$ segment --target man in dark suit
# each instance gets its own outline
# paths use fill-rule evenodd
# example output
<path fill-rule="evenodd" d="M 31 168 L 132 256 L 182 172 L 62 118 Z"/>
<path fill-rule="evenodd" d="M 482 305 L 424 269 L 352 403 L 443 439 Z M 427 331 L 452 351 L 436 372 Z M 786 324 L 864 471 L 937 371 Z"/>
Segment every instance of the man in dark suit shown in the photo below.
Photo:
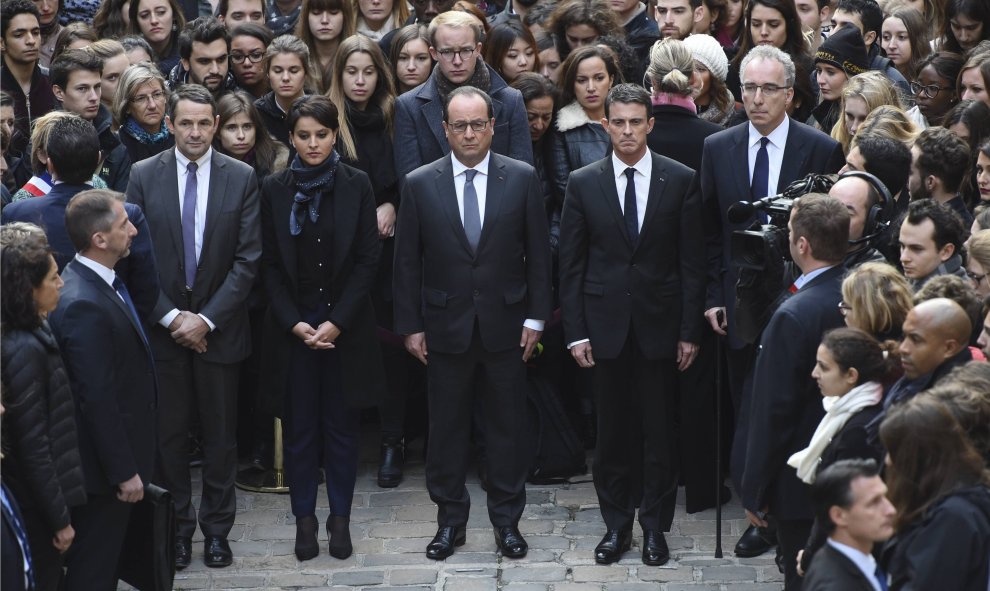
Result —
<path fill-rule="evenodd" d="M 50 192 L 43 197 L 21 200 L 5 207 L 0 218 L 3 224 L 19 221 L 33 223 L 44 229 L 60 272 L 74 256 L 75 250 L 65 224 L 65 210 L 71 198 L 78 193 L 93 188 L 88 183 L 100 159 L 100 141 L 93 125 L 77 116 L 67 116 L 52 123 L 52 132 L 46 145 L 49 170 L 55 183 Z M 118 262 L 114 269 L 127 286 L 142 321 L 148 321 L 159 293 L 158 272 L 149 230 L 141 208 L 132 204 L 123 204 L 129 219 L 138 231 L 130 250 L 131 254 Z"/>
<path fill-rule="evenodd" d="M 683 371 L 694 361 L 703 326 L 702 303 L 705 279 L 700 210 L 693 170 L 647 149 L 647 136 L 653 125 L 650 95 L 640 86 L 622 83 L 608 92 L 602 124 L 611 136 L 613 155 L 570 174 L 562 216 L 560 248 L 560 295 L 566 341 L 573 357 L 582 368 L 593 368 L 599 433 L 593 476 L 607 533 L 594 552 L 598 564 L 615 563 L 630 546 L 635 508 L 644 532 L 642 562 L 654 566 L 666 563 L 670 555 L 663 533 L 672 523 L 678 481 L 673 438 L 673 412 L 678 370 Z"/>
<path fill-rule="evenodd" d="M 495 126 L 491 147 L 493 152 L 532 164 L 533 156 L 525 106 L 519 91 L 508 86 L 495 70 L 481 59 L 481 27 L 473 17 L 464 12 L 452 11 L 440 14 L 430 23 L 431 55 L 439 64 L 425 83 L 399 97 L 396 102 L 394 152 L 396 171 L 401 179 L 420 166 L 440 159 L 451 150 L 442 122 L 445 99 L 454 88 L 472 85 L 488 94 L 493 104 Z"/>
<path fill-rule="evenodd" d="M 733 224 L 727 217 L 728 207 L 740 201 L 750 201 L 777 194 L 793 181 L 812 173 L 835 173 L 844 163 L 840 144 L 825 134 L 789 118 L 786 111 L 794 96 L 795 66 L 787 54 L 770 45 L 756 47 L 744 58 L 741 69 L 744 106 L 750 121 L 710 136 L 705 140 L 700 171 L 703 212 L 707 244 L 709 281 L 704 314 L 715 332 L 727 338 L 727 369 L 733 404 L 738 417 L 731 461 L 731 472 L 738 488 L 741 474 L 747 426 L 744 417 L 748 415 L 746 393 L 756 347 L 743 341 L 737 334 L 734 315 L 735 289 L 739 271 L 730 264 L 733 254 L 730 247 L 732 231 L 746 229 L 758 219 L 755 215 L 743 223 Z M 769 548 L 751 528 L 736 547 L 736 555 L 757 556 Z"/>
<path fill-rule="evenodd" d="M 773 314 L 761 337 L 753 377 L 748 430 L 741 490 L 742 503 L 752 526 L 767 527 L 767 512 L 773 516 L 785 568 L 786 588 L 790 591 L 801 587 L 795 568 L 796 556 L 807 540 L 811 527 L 811 515 L 807 486 L 786 463 L 791 454 L 807 447 L 824 413 L 817 385 L 810 372 L 815 363 L 817 349 L 826 330 L 844 325 L 838 305 L 841 300 L 841 284 L 845 269 L 841 263 L 847 251 L 850 215 L 845 206 L 835 198 L 820 194 L 808 194 L 795 200 L 788 225 L 790 255 L 802 273 L 790 288 L 791 295 Z"/>
<path fill-rule="evenodd" d="M 116 588 L 119 555 L 127 529 L 132 504 L 143 498 L 144 485 L 151 479 L 155 462 L 157 387 L 154 363 L 150 347 L 127 288 L 112 270 L 119 260 L 128 256 L 131 243 L 137 232 L 125 213 L 122 194 L 104 190 L 88 190 L 74 196 L 66 209 L 65 224 L 78 253 L 62 273 L 64 284 L 58 306 L 49 318 L 65 363 L 76 408 L 80 453 L 88 498 L 87 503 L 71 510 L 71 521 L 77 535 L 67 555 L 66 591 Z"/>
<path fill-rule="evenodd" d="M 886 576 L 879 568 L 872 554 L 874 544 L 892 537 L 896 509 L 886 497 L 887 488 L 879 474 L 879 467 L 874 460 L 851 459 L 837 462 L 819 473 L 810 491 L 818 526 L 827 537 L 822 547 L 816 551 L 803 583 L 803 591 L 874 591 L 887 588 Z"/>
<path fill-rule="evenodd" d="M 234 522 L 236 508 L 234 484 L 237 466 L 235 430 L 239 363 L 251 353 L 246 301 L 256 274 L 261 251 L 258 189 L 254 171 L 245 164 L 213 151 L 210 146 L 219 121 L 211 93 L 199 85 L 185 84 L 170 95 L 166 122 L 176 139 L 176 147 L 134 165 L 128 187 L 128 199 L 144 208 L 153 237 L 157 261 L 161 261 L 161 290 L 152 317 L 157 324 L 148 332 L 164 392 L 160 414 L 161 464 L 158 480 L 175 498 L 177 523 L 176 566 L 183 569 L 191 560 L 191 539 L 196 527 L 196 513 L 191 503 L 188 434 L 193 413 L 197 413 L 202 427 L 203 487 L 198 519 L 205 538 L 205 564 L 218 568 L 232 564 L 232 555 L 226 538 Z"/>
<path fill-rule="evenodd" d="M 396 332 L 405 335 L 406 349 L 428 366 L 430 426 L 426 463 L 427 488 L 438 507 L 438 532 L 427 548 L 427 558 L 444 559 L 464 542 L 470 502 L 465 483 L 476 386 L 480 386 L 478 403 L 482 405 L 488 454 L 488 508 L 498 547 L 506 557 L 519 558 L 529 549 L 517 526 L 525 505 L 525 481 L 533 451 L 526 448 L 524 429 L 527 406 L 524 362 L 531 356 L 551 311 L 550 260 L 548 230 L 539 179 L 531 166 L 491 152 L 492 133 L 496 123 L 491 99 L 475 87 L 461 87 L 449 93 L 443 124 L 453 153 L 410 173 L 404 186 L 396 236 L 394 282 Z"/>

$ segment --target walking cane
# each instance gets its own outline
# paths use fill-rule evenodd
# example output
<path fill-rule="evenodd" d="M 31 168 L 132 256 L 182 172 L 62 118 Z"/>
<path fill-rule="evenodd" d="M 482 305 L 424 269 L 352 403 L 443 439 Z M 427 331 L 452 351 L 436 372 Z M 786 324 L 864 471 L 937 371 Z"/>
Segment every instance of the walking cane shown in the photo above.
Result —
<path fill-rule="evenodd" d="M 716 426 L 715 430 L 716 452 L 716 459 L 715 463 L 716 471 L 716 533 L 715 558 L 723 558 L 722 543 L 722 501 L 721 497 L 722 483 L 721 458 L 721 416 L 723 347 L 721 338 L 716 333 L 716 374 L 715 378 L 716 384 L 715 392 L 716 402 Z M 717 323 L 721 326 L 722 314 L 720 310 L 717 314 Z"/>

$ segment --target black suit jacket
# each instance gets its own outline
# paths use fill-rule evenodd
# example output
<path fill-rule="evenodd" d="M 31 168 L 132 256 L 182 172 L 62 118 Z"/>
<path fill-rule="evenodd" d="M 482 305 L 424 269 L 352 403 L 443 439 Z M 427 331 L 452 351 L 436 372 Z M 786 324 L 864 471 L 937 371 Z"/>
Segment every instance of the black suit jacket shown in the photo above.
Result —
<path fill-rule="evenodd" d="M 472 254 L 463 226 L 457 202 L 450 154 L 407 175 L 403 189 L 396 231 L 394 274 L 395 328 L 399 334 L 426 333 L 427 349 L 444 353 L 460 353 L 467 350 L 477 321 L 483 346 L 492 353 L 518 347 L 523 323 L 526 319 L 549 320 L 551 312 L 551 264 L 547 223 L 539 178 L 531 165 L 490 152 L 485 213 L 477 252 Z"/>
<path fill-rule="evenodd" d="M 138 474 L 144 483 L 151 482 L 157 445 L 156 434 L 157 383 L 152 353 L 129 309 L 113 289 L 95 272 L 77 261 L 71 261 L 62 273 L 64 282 L 58 306 L 49 319 L 65 363 L 75 404 L 80 453 L 87 491 L 94 494 L 112 494 L 119 484 Z"/>
<path fill-rule="evenodd" d="M 674 105 L 653 105 L 652 115 L 655 120 L 653 129 L 647 137 L 647 143 L 650 149 L 659 154 L 675 160 L 696 171 L 700 170 L 704 142 L 706 138 L 723 130 L 722 126 L 702 119 L 696 114 L 682 107 Z"/>
<path fill-rule="evenodd" d="M 802 591 L 874 591 L 872 584 L 858 567 L 848 558 L 830 545 L 826 543 L 815 555 L 803 581 Z"/>
<path fill-rule="evenodd" d="M 734 316 L 735 287 L 738 277 L 738 270 L 730 264 L 731 259 L 730 238 L 733 231 L 748 228 L 756 219 L 755 215 L 741 225 L 728 222 L 727 210 L 734 202 L 751 200 L 748 154 L 749 124 L 741 124 L 710 136 L 705 139 L 700 173 L 703 213 L 707 246 L 709 279 L 705 308 L 726 306 L 730 347 L 739 348 L 745 344 L 735 335 Z M 829 174 L 837 172 L 844 165 L 844 157 L 840 144 L 825 134 L 808 126 L 791 119 L 777 187 L 770 187 L 771 194 L 779 193 L 790 183 L 811 173 Z"/>
<path fill-rule="evenodd" d="M 781 519 L 809 519 L 813 518 L 807 486 L 786 462 L 790 455 L 806 447 L 824 414 L 819 389 L 810 375 L 815 363 L 817 349 L 826 330 L 844 325 L 838 306 L 841 296 L 841 282 L 846 269 L 840 265 L 827 270 L 810 281 L 776 310 L 762 336 L 754 372 L 745 466 L 741 489 L 743 507 L 755 512 L 763 509 L 768 503 L 772 514 Z"/>
<path fill-rule="evenodd" d="M 173 359 L 187 350 L 173 341 L 167 329 L 157 322 L 173 309 L 186 310 L 206 316 L 217 328 L 207 335 L 208 350 L 200 356 L 208 362 L 231 363 L 241 361 L 250 354 L 251 344 L 246 302 L 256 275 L 261 252 L 259 194 L 255 172 L 245 164 L 214 151 L 212 156 L 205 226 L 199 264 L 191 295 L 186 295 L 182 236 L 175 151 L 171 149 L 133 165 L 127 191 L 128 200 L 141 206 L 150 226 L 156 258 L 159 263 L 161 290 L 152 315 L 153 326 L 148 333 L 157 359 Z"/>
<path fill-rule="evenodd" d="M 607 359 L 619 357 L 632 324 L 641 350 L 648 359 L 675 358 L 678 341 L 700 343 L 703 319 L 702 308 L 705 277 L 699 201 L 693 171 L 675 161 L 651 152 L 652 168 L 648 201 L 638 240 L 633 245 L 628 237 L 615 183 L 615 174 L 611 156 L 571 173 L 567 186 L 561 224 L 560 253 L 560 296 L 566 343 L 590 338 L 595 356 Z"/>

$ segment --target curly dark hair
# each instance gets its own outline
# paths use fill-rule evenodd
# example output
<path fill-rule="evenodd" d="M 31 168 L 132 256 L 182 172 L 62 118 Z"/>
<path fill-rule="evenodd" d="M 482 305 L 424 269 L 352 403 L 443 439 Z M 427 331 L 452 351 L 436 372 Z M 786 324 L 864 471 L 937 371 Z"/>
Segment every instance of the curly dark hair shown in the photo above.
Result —
<path fill-rule="evenodd" d="M 912 225 L 920 225 L 927 219 L 932 220 L 934 227 L 934 241 L 937 248 L 941 249 L 947 244 L 952 244 L 956 253 L 961 251 L 966 229 L 959 215 L 948 206 L 938 203 L 934 199 L 928 198 L 910 202 L 903 221 Z"/>
<path fill-rule="evenodd" d="M 616 15 L 607 2 L 603 0 L 563 0 L 556 7 L 545 24 L 544 29 L 553 33 L 558 41 L 558 51 L 562 59 L 566 59 L 569 53 L 573 50 L 567 42 L 566 30 L 571 26 L 584 24 L 590 26 L 598 32 L 598 37 L 610 35 L 623 36 L 624 30 Z"/>
<path fill-rule="evenodd" d="M 31 330 L 42 324 L 33 295 L 33 290 L 39 286 L 51 270 L 52 259 L 51 255 L 52 251 L 44 231 L 36 225 L 22 222 L 15 222 L 0 226 L 0 280 L 4 286 L 0 294 L 0 330 Z"/>
<path fill-rule="evenodd" d="M 970 153 L 969 146 L 954 133 L 943 127 L 930 127 L 919 134 L 915 144 L 920 153 L 917 162 L 917 166 L 923 178 L 931 175 L 939 178 L 944 186 L 945 191 L 952 193 L 957 192 L 963 178 L 970 167 Z"/>

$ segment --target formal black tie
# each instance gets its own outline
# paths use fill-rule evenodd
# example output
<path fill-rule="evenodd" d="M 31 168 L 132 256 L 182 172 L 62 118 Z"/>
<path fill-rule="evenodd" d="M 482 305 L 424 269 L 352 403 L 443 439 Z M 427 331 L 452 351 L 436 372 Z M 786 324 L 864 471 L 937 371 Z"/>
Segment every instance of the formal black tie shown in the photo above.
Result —
<path fill-rule="evenodd" d="M 634 177 L 636 170 L 630 167 L 625 170 L 627 178 L 624 201 L 624 216 L 627 233 L 631 243 L 635 244 L 638 239 L 639 231 L 637 205 Z"/>
<path fill-rule="evenodd" d="M 113 283 L 113 288 L 125 303 L 136 325 L 143 340 L 147 343 L 147 339 L 140 319 L 126 286 L 120 278 L 116 277 Z"/>
<path fill-rule="evenodd" d="M 769 140 L 766 136 L 760 139 L 760 147 L 757 153 L 753 173 L 751 187 L 751 200 L 754 201 L 761 199 L 769 194 L 769 161 L 767 147 Z M 765 213 L 761 213 L 760 217 L 763 223 L 767 223 L 768 220 Z"/>

